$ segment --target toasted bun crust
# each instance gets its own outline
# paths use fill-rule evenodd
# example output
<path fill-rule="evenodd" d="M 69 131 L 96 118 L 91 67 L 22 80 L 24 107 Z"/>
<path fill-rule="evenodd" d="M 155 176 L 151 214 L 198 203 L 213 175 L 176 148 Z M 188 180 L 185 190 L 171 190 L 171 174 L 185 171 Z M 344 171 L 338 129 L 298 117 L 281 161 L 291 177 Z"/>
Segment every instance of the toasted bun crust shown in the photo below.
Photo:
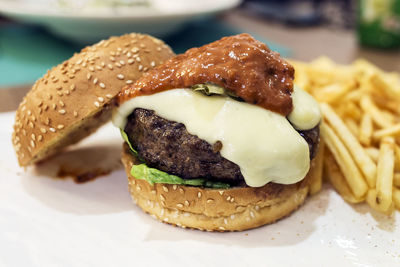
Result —
<path fill-rule="evenodd" d="M 133 83 L 145 72 L 168 59 L 174 55 L 171 49 L 160 40 L 147 35 L 133 33 L 118 37 L 114 37 L 85 48 L 79 53 L 52 69 L 34 84 L 30 92 L 25 96 L 16 113 L 14 129 L 12 140 L 20 165 L 25 166 L 39 161 L 57 152 L 66 146 L 77 142 L 91 133 L 111 118 L 111 112 L 109 106 L 110 102 L 125 85 Z"/>
<path fill-rule="evenodd" d="M 211 189 L 178 185 L 160 184 L 151 185 L 146 181 L 131 176 L 130 171 L 133 164 L 139 164 L 138 160 L 129 151 L 128 147 L 125 143 L 122 155 L 122 161 L 125 167 L 128 177 L 130 194 L 137 205 L 157 219 L 164 222 L 184 228 L 192 228 L 209 231 L 241 231 L 257 227 L 274 222 L 288 215 L 299 207 L 305 200 L 309 191 L 309 182 L 314 171 L 312 167 L 305 179 L 298 183 L 289 185 L 285 185 L 269 183 L 263 187 L 257 188 L 250 187 L 226 189 Z"/>

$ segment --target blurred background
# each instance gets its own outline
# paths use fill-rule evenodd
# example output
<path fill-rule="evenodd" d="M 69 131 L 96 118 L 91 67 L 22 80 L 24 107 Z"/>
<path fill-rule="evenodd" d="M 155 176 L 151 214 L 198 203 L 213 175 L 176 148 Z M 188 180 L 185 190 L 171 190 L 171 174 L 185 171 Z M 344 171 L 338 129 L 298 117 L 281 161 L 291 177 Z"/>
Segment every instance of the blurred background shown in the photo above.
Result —
<path fill-rule="evenodd" d="M 227 35 L 247 32 L 269 45 L 271 49 L 278 51 L 285 57 L 306 61 L 310 61 L 322 55 L 326 55 L 338 63 L 349 63 L 359 57 L 365 58 L 385 70 L 392 71 L 400 71 L 400 0 L 241 0 L 69 0 L 0 0 L 0 112 L 14 109 L 33 82 L 44 74 L 46 70 L 70 57 L 84 47 L 109 36 L 132 32 L 149 33 L 162 39 L 172 47 L 176 53 L 181 53 L 190 47 L 203 45 Z"/>

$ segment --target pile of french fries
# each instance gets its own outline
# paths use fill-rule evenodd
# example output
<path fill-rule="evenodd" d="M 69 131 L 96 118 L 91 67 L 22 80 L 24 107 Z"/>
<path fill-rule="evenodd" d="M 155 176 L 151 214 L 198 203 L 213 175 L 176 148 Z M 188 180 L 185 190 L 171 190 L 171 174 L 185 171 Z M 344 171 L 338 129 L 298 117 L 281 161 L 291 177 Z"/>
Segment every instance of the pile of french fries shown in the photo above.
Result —
<path fill-rule="evenodd" d="M 295 84 L 308 92 L 316 98 L 320 105 L 325 120 L 321 123 L 321 137 L 325 144 L 326 148 L 323 153 L 323 177 L 330 182 L 337 191 L 347 202 L 354 203 L 366 202 L 374 209 L 380 212 L 389 214 L 396 208 L 400 210 L 400 74 L 385 72 L 365 60 L 357 60 L 349 65 L 339 65 L 324 56 L 309 63 L 291 62 L 295 68 Z M 318 182 L 317 189 L 311 190 L 312 193 L 318 190 Z"/>

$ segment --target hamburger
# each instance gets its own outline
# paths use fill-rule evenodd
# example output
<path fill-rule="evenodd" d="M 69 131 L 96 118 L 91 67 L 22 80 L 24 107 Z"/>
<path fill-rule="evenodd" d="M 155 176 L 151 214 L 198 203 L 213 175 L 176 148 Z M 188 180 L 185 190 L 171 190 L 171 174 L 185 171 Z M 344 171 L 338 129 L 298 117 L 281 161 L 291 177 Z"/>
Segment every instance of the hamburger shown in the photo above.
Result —
<path fill-rule="evenodd" d="M 309 94 L 293 85 L 294 68 L 278 54 L 248 34 L 240 34 L 222 39 L 198 48 L 193 48 L 182 54 L 172 58 L 145 74 L 133 84 L 126 87 L 118 94 L 112 122 L 120 129 L 124 140 L 122 160 L 128 176 L 130 192 L 135 202 L 145 211 L 161 221 L 178 226 L 210 231 L 240 231 L 271 223 L 288 215 L 304 202 L 309 191 L 308 183 L 313 174 L 313 165 L 318 149 L 321 114 L 317 103 Z"/>
<path fill-rule="evenodd" d="M 59 65 L 48 71 L 43 77 L 36 81 L 32 88 L 23 99 L 16 113 L 12 141 L 20 166 L 32 165 L 60 152 L 67 146 L 75 143 L 94 132 L 102 125 L 111 119 L 111 103 L 124 86 L 134 83 L 144 73 L 158 65 L 174 55 L 171 49 L 160 40 L 148 35 L 132 33 L 117 37 L 112 37 L 84 49 Z"/>

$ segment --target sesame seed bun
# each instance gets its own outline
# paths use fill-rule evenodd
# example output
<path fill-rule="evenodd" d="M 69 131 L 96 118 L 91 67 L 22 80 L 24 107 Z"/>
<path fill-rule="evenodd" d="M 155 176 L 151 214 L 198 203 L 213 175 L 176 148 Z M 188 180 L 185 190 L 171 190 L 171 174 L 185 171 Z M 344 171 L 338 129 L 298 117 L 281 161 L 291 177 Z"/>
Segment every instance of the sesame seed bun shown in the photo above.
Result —
<path fill-rule="evenodd" d="M 20 165 L 25 166 L 37 162 L 57 153 L 65 147 L 76 142 L 89 135 L 111 118 L 111 101 L 119 92 L 123 86 L 134 83 L 141 75 L 174 55 L 171 49 L 160 40 L 147 35 L 131 33 L 123 36 L 111 38 L 85 48 L 68 60 L 50 70 L 34 84 L 30 92 L 25 96 L 16 113 L 14 129 L 12 140 Z"/>
<path fill-rule="evenodd" d="M 151 185 L 145 180 L 137 179 L 130 174 L 131 167 L 141 162 L 129 152 L 129 148 L 125 143 L 121 157 L 128 177 L 130 193 L 135 203 L 145 211 L 160 221 L 184 228 L 191 228 L 209 231 L 241 231 L 272 223 L 288 215 L 298 208 L 305 200 L 309 191 L 309 182 L 314 173 L 313 163 L 309 172 L 303 180 L 295 184 L 287 185 L 270 183 L 262 187 L 239 187 L 228 189 L 213 189 L 180 185 L 160 184 Z"/>

